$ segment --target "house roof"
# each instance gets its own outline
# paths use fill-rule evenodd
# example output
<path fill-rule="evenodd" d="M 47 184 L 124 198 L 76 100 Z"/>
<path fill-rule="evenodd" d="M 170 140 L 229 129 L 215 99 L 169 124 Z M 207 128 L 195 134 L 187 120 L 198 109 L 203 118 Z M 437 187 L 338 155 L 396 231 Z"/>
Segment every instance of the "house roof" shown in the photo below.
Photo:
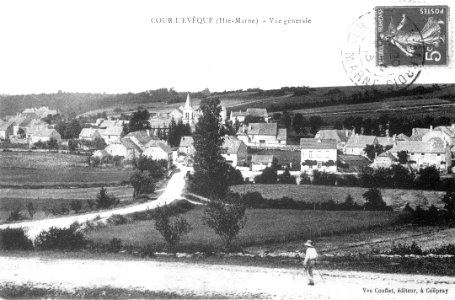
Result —
<path fill-rule="evenodd" d="M 149 142 L 153 140 L 158 140 L 160 139 L 155 136 L 151 136 L 146 132 L 148 131 L 134 131 L 136 132 L 131 132 L 126 135 L 125 137 L 135 137 L 142 145 L 146 145 Z"/>
<path fill-rule="evenodd" d="M 123 125 L 121 120 L 103 120 L 99 125 L 100 128 L 120 127 Z"/>
<path fill-rule="evenodd" d="M 261 117 L 267 118 L 268 117 L 267 110 L 268 109 L 262 108 L 248 108 L 246 112 L 247 115 Z"/>
<path fill-rule="evenodd" d="M 184 108 L 186 109 L 190 109 L 192 108 L 191 99 L 189 94 L 188 92 Z"/>
<path fill-rule="evenodd" d="M 356 135 L 352 135 L 348 140 L 346 144 L 346 147 L 358 148 L 362 148 L 362 149 L 366 147 L 366 145 L 372 145 L 376 139 L 376 136 L 372 136 L 362 135 L 354 134 Z"/>
<path fill-rule="evenodd" d="M 8 129 L 11 125 L 15 123 L 14 121 L 8 120 L 10 121 L 2 122 L 0 120 L 0 130 L 2 130 L 3 131 Z"/>
<path fill-rule="evenodd" d="M 26 127 L 31 126 L 34 121 L 34 119 L 28 118 L 24 119 L 19 125 L 21 127 Z"/>
<path fill-rule="evenodd" d="M 431 138 L 428 142 L 416 141 L 397 141 L 393 148 L 389 151 L 396 153 L 396 152 L 405 151 L 412 153 L 416 152 L 417 153 L 444 153 L 445 151 L 444 142 L 439 138 Z"/>
<path fill-rule="evenodd" d="M 423 136 L 427 133 L 431 131 L 431 129 L 427 128 L 413 128 L 412 130 L 412 134 L 409 138 L 410 141 L 421 141 Z"/>
<path fill-rule="evenodd" d="M 286 141 L 287 139 L 287 129 L 285 128 L 280 128 L 278 129 L 277 140 L 282 140 Z"/>
<path fill-rule="evenodd" d="M 194 145 L 194 140 L 192 136 L 182 136 L 180 142 L 180 147 L 189 147 Z"/>
<path fill-rule="evenodd" d="M 168 127 L 171 122 L 172 118 L 170 117 L 162 117 L 160 116 L 158 117 L 151 118 L 147 121 L 149 121 L 151 128 L 168 128 Z M 184 115 L 180 113 L 180 117 Z"/>
<path fill-rule="evenodd" d="M 303 149 L 337 149 L 337 141 L 333 139 L 323 139 L 305 138 L 301 138 L 300 141 L 300 148 Z"/>
<path fill-rule="evenodd" d="M 377 141 L 379 145 L 386 146 L 393 145 L 394 139 L 393 137 L 377 137 Z"/>
<path fill-rule="evenodd" d="M 434 130 L 438 130 L 444 133 L 450 137 L 453 138 L 455 137 L 455 128 L 451 126 L 439 126 L 434 129 Z"/>
<path fill-rule="evenodd" d="M 160 140 L 150 140 L 145 146 L 145 150 L 149 148 L 152 148 L 157 147 L 161 149 L 167 153 L 171 153 L 172 151 L 171 147 L 169 146 L 164 142 Z"/>
<path fill-rule="evenodd" d="M 251 162 L 253 163 L 268 164 L 273 162 L 274 155 L 252 155 L 252 157 Z"/>
<path fill-rule="evenodd" d="M 378 157 L 384 158 L 388 158 L 392 160 L 392 161 L 396 161 L 397 160 L 394 155 L 392 155 L 389 151 L 385 151 L 387 152 L 384 152 L 378 155 Z"/>
<path fill-rule="evenodd" d="M 98 130 L 99 129 L 91 128 L 82 128 L 81 133 L 80 131 L 79 137 L 92 137 Z"/>
<path fill-rule="evenodd" d="M 347 142 L 347 141 L 349 137 L 349 131 L 347 130 L 338 130 L 335 129 L 331 130 L 319 130 L 315 136 L 316 137 L 322 139 L 332 139 L 337 141 L 338 142 Z"/>
<path fill-rule="evenodd" d="M 123 127 L 109 127 L 105 129 L 100 129 L 99 132 L 102 136 L 121 136 L 121 135 L 123 131 Z"/>
<path fill-rule="evenodd" d="M 410 138 L 406 135 L 402 133 L 401 133 L 397 135 L 396 138 L 397 141 L 408 141 L 409 139 Z"/>
<path fill-rule="evenodd" d="M 139 146 L 137 143 L 133 141 L 134 137 L 124 137 L 120 139 L 121 144 L 122 144 L 128 149 L 133 149 L 141 153 L 145 150 Z"/>
<path fill-rule="evenodd" d="M 267 135 L 276 136 L 277 134 L 277 123 L 250 123 L 249 126 L 248 131 L 248 135 Z"/>
<path fill-rule="evenodd" d="M 240 140 L 233 136 L 227 136 L 227 134 L 224 138 L 224 142 L 223 143 L 222 148 L 226 150 L 226 153 L 231 154 L 237 154 L 241 145 L 242 145 L 243 141 Z"/>
<path fill-rule="evenodd" d="M 51 129 L 45 126 L 39 126 L 37 127 L 32 127 L 28 134 L 30 134 L 36 137 L 49 137 L 54 133 L 60 134 L 54 129 Z"/>

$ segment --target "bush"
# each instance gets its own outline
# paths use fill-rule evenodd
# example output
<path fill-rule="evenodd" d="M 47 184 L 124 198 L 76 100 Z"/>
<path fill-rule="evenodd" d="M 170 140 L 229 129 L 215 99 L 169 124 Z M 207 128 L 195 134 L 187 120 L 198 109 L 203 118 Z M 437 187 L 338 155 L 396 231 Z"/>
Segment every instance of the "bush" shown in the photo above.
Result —
<path fill-rule="evenodd" d="M 255 183 L 264 184 L 273 184 L 277 183 L 277 173 L 276 169 L 270 167 L 266 167 L 261 174 L 255 177 Z"/>
<path fill-rule="evenodd" d="M 24 217 L 23 215 L 19 209 L 14 209 L 16 210 L 11 211 L 7 219 L 8 222 L 18 221 L 26 219 L 25 215 Z"/>
<path fill-rule="evenodd" d="M 36 237 L 35 242 L 36 247 L 41 250 L 79 250 L 85 247 L 87 243 L 83 234 L 78 231 L 78 225 L 73 225 L 68 228 L 61 228 L 51 227 L 48 231 L 43 231 Z"/>
<path fill-rule="evenodd" d="M 116 214 L 113 215 L 107 219 L 107 222 L 110 224 L 115 225 L 119 225 L 126 224 L 130 222 L 130 219 L 122 215 Z"/>
<path fill-rule="evenodd" d="M 5 250 L 29 250 L 33 249 L 33 245 L 31 240 L 26 236 L 24 230 L 21 228 L 7 228 L 3 230 L 0 230 L 0 249 Z"/>
<path fill-rule="evenodd" d="M 153 193 L 155 189 L 155 185 L 154 183 L 155 181 L 148 171 L 140 172 L 142 171 L 135 171 L 130 177 L 130 182 L 133 187 L 134 191 L 133 192 L 133 197 L 137 197 L 138 195 L 145 194 Z"/>
<path fill-rule="evenodd" d="M 284 174 L 279 175 L 278 178 L 279 182 L 283 184 L 296 184 L 296 179 L 290 173 L 290 172 L 288 168 L 282 173 Z"/>
<path fill-rule="evenodd" d="M 311 184 L 311 180 L 308 174 L 306 173 L 302 173 L 300 177 L 300 184 Z"/>
<path fill-rule="evenodd" d="M 110 240 L 108 247 L 108 251 L 113 252 L 119 252 L 122 248 L 122 243 L 121 239 L 114 238 Z"/>
<path fill-rule="evenodd" d="M 362 195 L 365 198 L 366 202 L 364 206 L 366 210 L 392 210 L 391 207 L 387 206 L 382 197 L 382 195 L 379 189 L 375 188 L 371 188 Z"/>
<path fill-rule="evenodd" d="M 71 210 L 76 211 L 74 212 L 79 212 L 82 208 L 82 201 L 78 200 L 72 200 L 69 204 Z"/>
<path fill-rule="evenodd" d="M 114 196 L 113 195 L 109 195 L 107 194 L 107 190 L 103 187 L 102 187 L 99 192 L 96 199 L 96 205 L 98 209 L 106 209 L 111 207 L 112 206 L 118 205 L 120 201 Z"/>
<path fill-rule="evenodd" d="M 409 245 L 398 243 L 399 244 L 393 246 L 390 251 L 387 252 L 387 254 L 394 255 L 422 255 L 423 253 L 422 249 L 418 246 L 416 242 L 414 242 L 410 245 Z"/>
<path fill-rule="evenodd" d="M 236 237 L 239 232 L 244 226 L 246 222 L 245 211 L 246 207 L 238 202 L 230 203 L 223 202 L 219 200 L 215 200 L 208 203 L 204 212 L 203 223 L 207 225 L 214 230 L 216 234 L 220 236 L 224 246 L 224 250 L 227 252 L 231 251 L 232 247 L 232 242 Z"/>
<path fill-rule="evenodd" d="M 316 170 L 313 173 L 313 184 L 322 185 L 335 185 L 335 184 L 337 180 L 337 175 L 329 173 L 324 172 L 320 172 Z"/>
<path fill-rule="evenodd" d="M 176 220 L 171 220 L 173 213 L 172 209 L 166 205 L 155 209 L 155 228 L 163 237 L 167 243 L 170 251 L 175 251 L 178 244 L 182 236 L 188 234 L 192 229 L 190 225 L 185 218 L 178 217 L 174 219 Z"/>
<path fill-rule="evenodd" d="M 34 214 L 35 216 L 36 210 L 32 202 L 28 202 L 26 205 L 26 208 L 30 217 L 31 218 L 33 219 Z"/>

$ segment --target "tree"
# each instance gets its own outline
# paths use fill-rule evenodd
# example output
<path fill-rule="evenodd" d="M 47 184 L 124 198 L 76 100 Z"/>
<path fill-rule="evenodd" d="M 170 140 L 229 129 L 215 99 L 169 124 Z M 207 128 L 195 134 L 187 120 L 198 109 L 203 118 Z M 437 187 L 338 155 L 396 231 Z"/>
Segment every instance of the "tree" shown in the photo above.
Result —
<path fill-rule="evenodd" d="M 26 208 L 29 214 L 30 218 L 34 219 L 33 218 L 34 214 L 35 216 L 36 210 L 32 202 L 28 202 L 26 205 Z"/>
<path fill-rule="evenodd" d="M 227 135 L 231 136 L 236 135 L 236 134 L 240 126 L 238 121 L 237 119 L 235 124 L 230 120 L 226 120 L 224 126 L 223 128 L 222 126 L 222 135 Z"/>
<path fill-rule="evenodd" d="M 146 193 L 153 193 L 155 189 L 154 179 L 150 175 L 148 171 L 140 172 L 142 171 L 135 171 L 130 177 L 130 182 L 133 188 L 133 197 L 137 197 L 139 195 Z"/>
<path fill-rule="evenodd" d="M 59 147 L 58 141 L 56 139 L 52 138 L 47 142 L 47 144 L 49 149 L 53 149 L 57 150 Z"/>
<path fill-rule="evenodd" d="M 296 179 L 290 173 L 289 168 L 286 168 L 283 174 L 279 175 L 278 178 L 280 183 L 285 184 L 296 184 Z"/>
<path fill-rule="evenodd" d="M 384 151 L 383 146 L 379 144 L 374 144 L 376 145 L 365 145 L 367 146 L 363 149 L 366 155 L 370 160 L 374 160 L 374 159 L 376 156 Z"/>
<path fill-rule="evenodd" d="M 306 124 L 305 125 L 305 120 L 302 114 L 300 113 L 296 113 L 293 119 L 293 122 L 292 122 L 294 129 L 297 134 L 302 133 L 303 133 L 304 128 Z"/>
<path fill-rule="evenodd" d="M 399 163 L 402 164 L 406 164 L 408 161 L 408 155 L 407 151 L 406 151 L 402 150 L 404 151 L 399 151 L 397 154 Z"/>
<path fill-rule="evenodd" d="M 292 121 L 292 120 L 289 113 L 286 111 L 284 111 L 281 116 L 280 120 L 280 124 L 285 128 L 289 129 L 291 125 Z"/>
<path fill-rule="evenodd" d="M 104 149 L 107 145 L 104 139 L 100 137 L 96 137 L 94 141 L 93 140 L 93 145 L 96 150 L 100 150 Z"/>
<path fill-rule="evenodd" d="M 98 209 L 106 209 L 118 204 L 120 202 L 119 201 L 115 196 L 107 194 L 107 190 L 103 187 L 102 186 L 99 192 L 96 197 L 96 205 Z"/>
<path fill-rule="evenodd" d="M 278 176 L 277 175 L 277 171 L 275 168 L 271 167 L 266 167 L 261 174 L 256 176 L 254 180 L 255 180 L 255 183 L 266 184 L 273 184 L 277 183 Z"/>
<path fill-rule="evenodd" d="M 192 229 L 190 224 L 183 217 L 172 218 L 172 209 L 166 205 L 155 209 L 155 228 L 163 237 L 167 243 L 170 251 L 174 252 L 182 236 L 188 234 Z"/>
<path fill-rule="evenodd" d="M 78 146 L 78 142 L 76 140 L 72 139 L 68 141 L 68 148 L 70 152 L 71 150 L 71 152 L 76 150 Z"/>
<path fill-rule="evenodd" d="M 232 203 L 227 203 L 228 201 L 216 200 L 208 203 L 204 211 L 203 222 L 216 232 L 216 234 L 221 238 L 225 252 L 231 251 L 232 247 L 232 243 L 241 229 L 243 228 L 246 222 L 245 212 L 247 208 L 236 201 Z"/>
<path fill-rule="evenodd" d="M 311 116 L 309 119 L 309 124 L 311 127 L 310 132 L 314 135 L 318 132 L 320 128 L 323 124 L 324 123 L 321 117 L 319 116 Z"/>
<path fill-rule="evenodd" d="M 453 192 L 447 191 L 442 200 L 442 202 L 444 203 L 444 207 L 451 215 L 455 214 L 455 192 Z"/>
<path fill-rule="evenodd" d="M 151 158 L 144 156 L 140 156 L 139 158 L 134 160 L 133 164 L 135 168 L 142 172 L 147 171 L 150 176 L 156 181 L 160 180 L 161 179 L 165 176 L 167 168 L 167 164 L 168 164 L 167 160 L 155 160 Z"/>
<path fill-rule="evenodd" d="M 150 115 L 147 109 L 140 109 L 136 112 L 134 112 L 132 117 L 128 125 L 128 132 L 141 131 L 146 130 L 150 130 L 151 128 L 149 121 Z"/>
<path fill-rule="evenodd" d="M 417 182 L 419 186 L 424 187 L 422 188 L 434 189 L 438 188 L 440 184 L 440 176 L 439 172 L 436 168 L 435 166 L 429 166 L 419 171 L 418 174 Z"/>
<path fill-rule="evenodd" d="M 195 131 L 193 135 L 194 145 L 196 151 L 194 157 L 194 174 L 191 179 L 190 184 L 190 190 L 195 193 L 208 197 L 220 197 L 226 194 L 228 187 L 227 176 L 228 166 L 221 154 L 221 148 L 224 138 L 221 134 L 220 115 L 221 108 L 219 99 L 203 99 L 199 108 L 202 110 L 202 115 L 196 125 Z"/>
<path fill-rule="evenodd" d="M 72 121 L 67 124 L 65 129 L 64 134 L 65 139 L 71 139 L 78 138 L 79 135 L 82 130 L 82 127 L 77 119 L 73 119 Z"/>
<path fill-rule="evenodd" d="M 366 201 L 366 202 L 364 206 L 366 210 L 387 210 L 387 206 L 382 197 L 382 195 L 379 189 L 375 188 L 371 188 L 362 195 Z"/>

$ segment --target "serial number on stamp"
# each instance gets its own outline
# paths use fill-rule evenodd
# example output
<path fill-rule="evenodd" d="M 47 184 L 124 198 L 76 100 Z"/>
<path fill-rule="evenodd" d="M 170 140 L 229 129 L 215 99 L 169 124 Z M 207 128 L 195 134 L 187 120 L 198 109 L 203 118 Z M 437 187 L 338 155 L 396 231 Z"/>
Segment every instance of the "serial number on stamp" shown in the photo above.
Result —
<path fill-rule="evenodd" d="M 376 16 L 376 64 L 379 66 L 391 66 L 395 67 L 404 66 L 447 66 L 449 61 L 448 52 L 448 34 L 449 10 L 448 6 L 382 6 L 375 8 Z"/>

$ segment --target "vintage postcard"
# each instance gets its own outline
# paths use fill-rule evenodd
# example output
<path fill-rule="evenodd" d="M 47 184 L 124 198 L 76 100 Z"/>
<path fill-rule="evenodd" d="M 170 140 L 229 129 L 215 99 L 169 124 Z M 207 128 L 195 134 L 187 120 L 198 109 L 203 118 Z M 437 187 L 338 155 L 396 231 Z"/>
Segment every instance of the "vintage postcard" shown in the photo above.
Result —
<path fill-rule="evenodd" d="M 453 0 L 347 0 L 343 1 L 201 0 L 14 0 L 0 3 L 0 299 L 382 299 L 442 300 L 455 299 L 455 88 Z"/>

